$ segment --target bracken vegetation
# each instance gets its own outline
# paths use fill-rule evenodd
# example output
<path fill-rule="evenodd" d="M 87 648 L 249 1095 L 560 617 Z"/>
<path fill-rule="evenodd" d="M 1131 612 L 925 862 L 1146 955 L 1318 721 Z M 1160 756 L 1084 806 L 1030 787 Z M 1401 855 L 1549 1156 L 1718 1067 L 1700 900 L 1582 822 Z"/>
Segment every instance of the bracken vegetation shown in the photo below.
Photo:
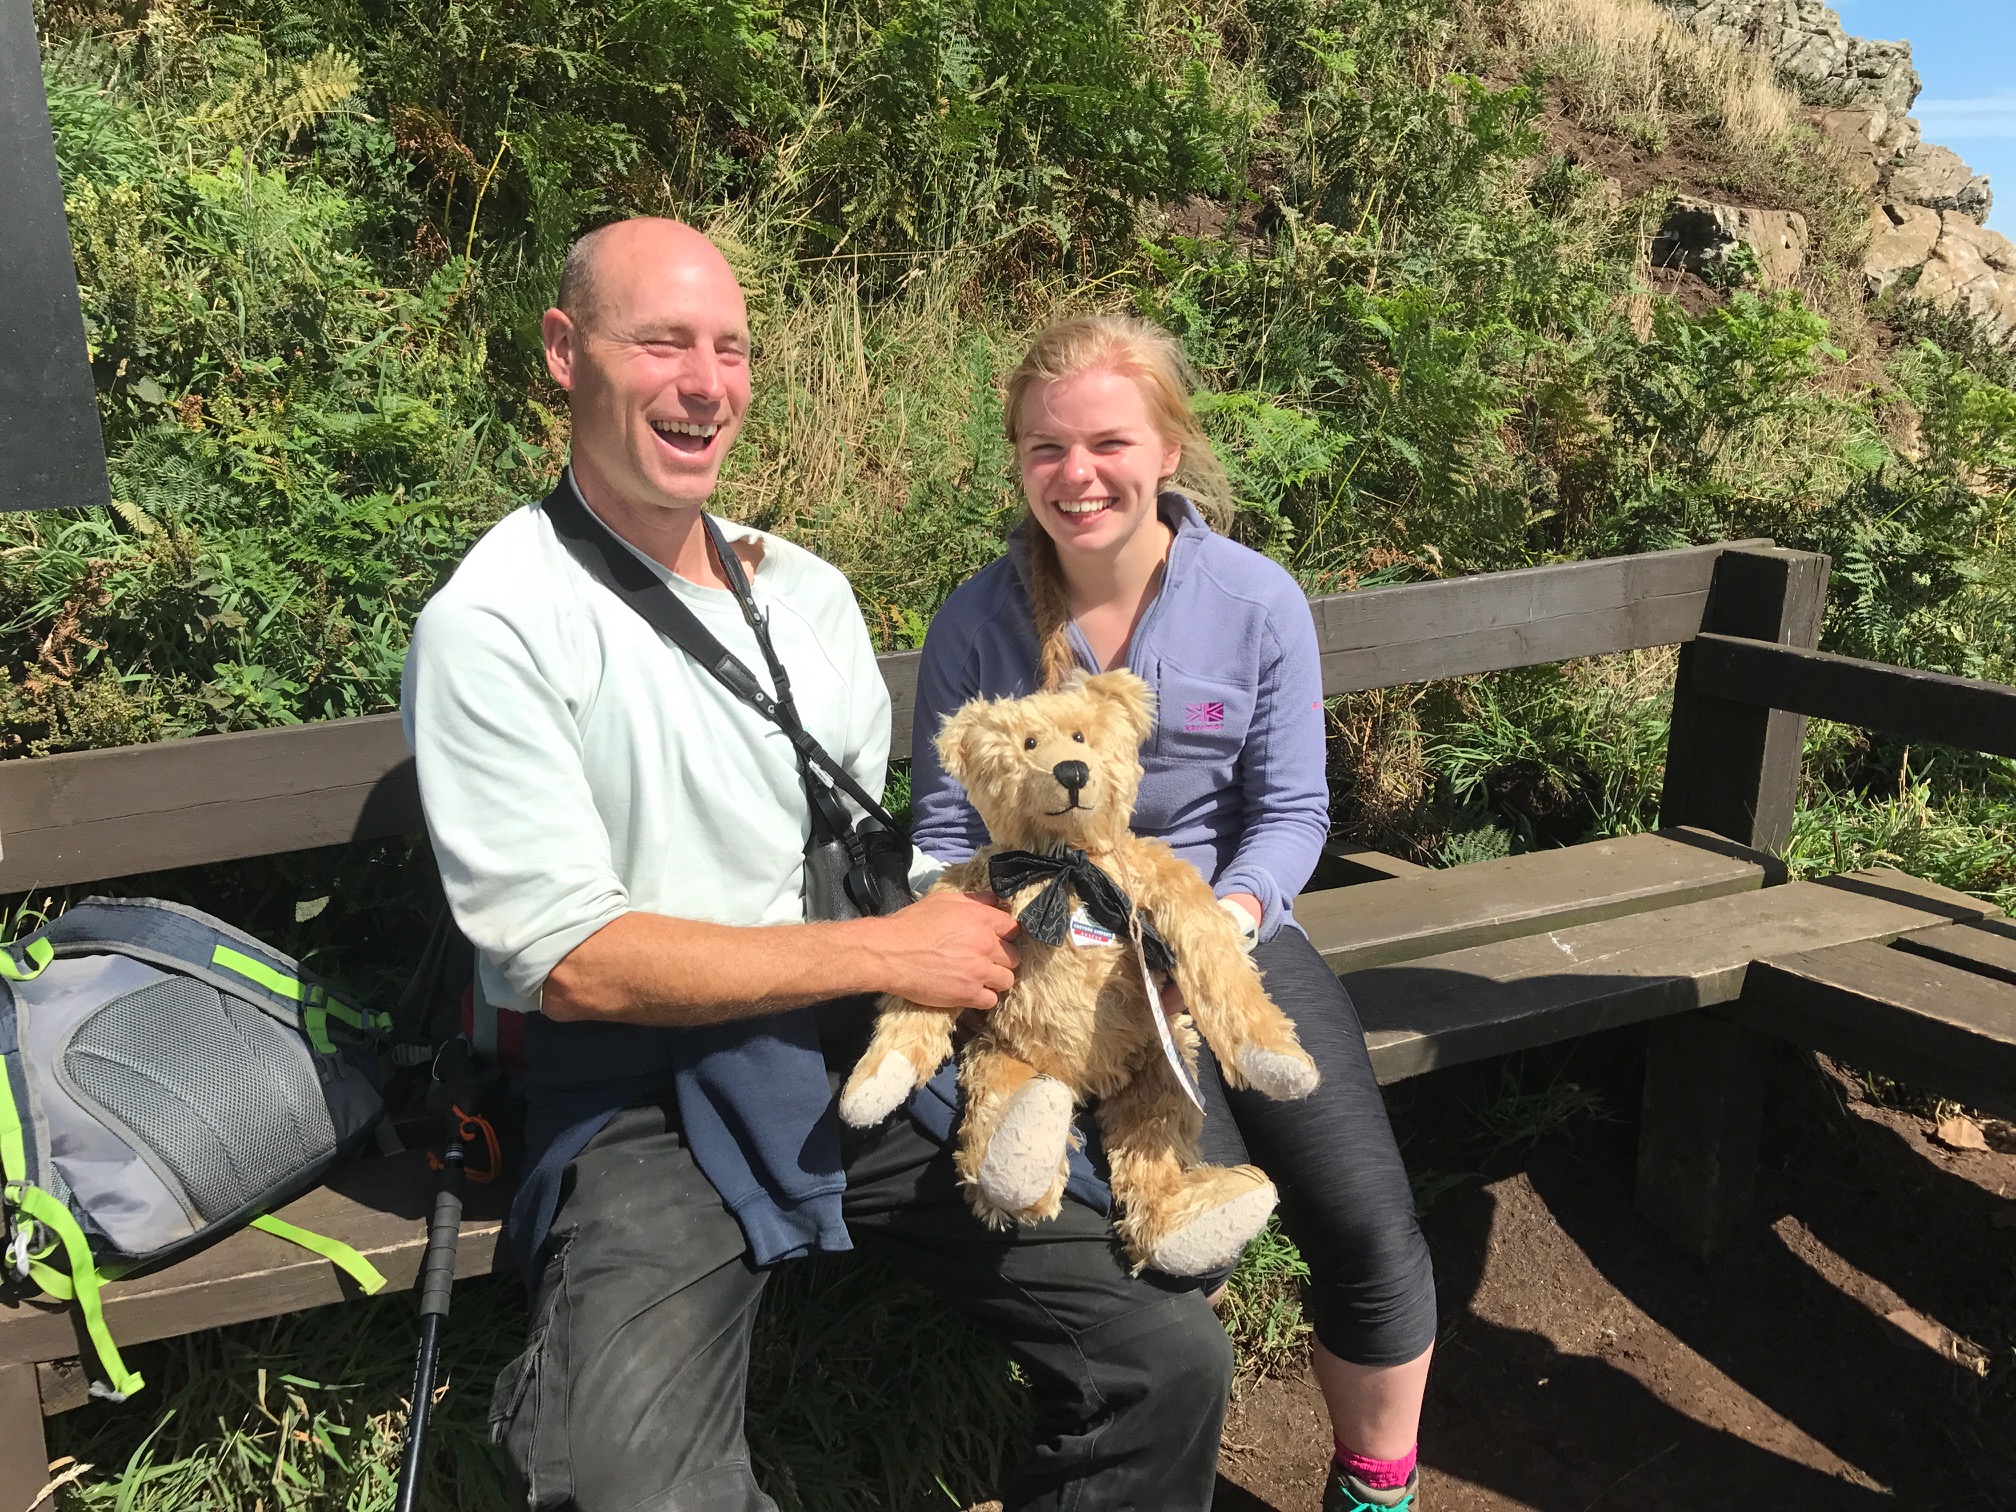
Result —
<path fill-rule="evenodd" d="M 41 0 L 36 9 L 117 504 L 0 517 L 1 755 L 23 756 L 391 709 L 411 616 L 480 531 L 548 483 L 566 453 L 565 407 L 539 367 L 535 325 L 571 236 L 630 211 L 678 214 L 715 232 L 750 288 L 759 344 L 756 403 L 721 496 L 727 511 L 790 534 L 846 569 L 882 645 L 912 646 L 950 588 L 997 553 L 1016 508 L 994 386 L 1033 327 L 1065 308 L 1130 307 L 1174 328 L 1212 386 L 1203 406 L 1239 492 L 1238 531 L 1319 591 L 1753 535 L 1833 555 L 1829 648 L 1942 670 L 2016 679 L 2016 366 L 1959 326 L 1862 298 L 1857 260 L 1867 213 L 1797 104 L 1757 64 L 1681 33 L 1646 0 L 730 0 L 331 0 Z M 1337 706 L 1333 769 L 1339 824 L 1388 848 L 1451 864 L 1655 822 L 1671 654 L 1645 653 L 1464 683 L 1354 695 Z M 80 1458 L 66 1507 L 388 1507 L 408 1312 L 389 1301 L 157 1347 L 158 1396 L 55 1422 L 59 1448 Z M 998 1461 L 1016 1390 L 999 1358 L 945 1332 L 914 1295 L 848 1274 L 781 1284 L 757 1370 L 754 1441 L 768 1483 L 788 1507 L 850 1508 L 980 1492 Z M 1804 872 L 1885 861 L 2016 906 L 2016 775 L 2009 764 L 1816 727 L 1791 861 Z M 427 864 L 392 844 L 147 881 L 261 930 L 368 993 L 410 960 Z M 1649 235 L 1674 184 L 1804 213 L 1814 249 L 1795 289 L 1680 282 L 1648 266 Z M 459 1310 L 437 1504 L 498 1505 L 480 1440 L 489 1369 L 520 1323 L 501 1284 Z M 1261 1364 L 1294 1345 L 1293 1252 L 1270 1243 L 1240 1291 L 1233 1319 Z M 1664 155 L 1671 178 L 1606 178 L 1604 141 Z M 907 1338 L 917 1366 L 879 1374 L 862 1343 L 875 1332 Z"/>

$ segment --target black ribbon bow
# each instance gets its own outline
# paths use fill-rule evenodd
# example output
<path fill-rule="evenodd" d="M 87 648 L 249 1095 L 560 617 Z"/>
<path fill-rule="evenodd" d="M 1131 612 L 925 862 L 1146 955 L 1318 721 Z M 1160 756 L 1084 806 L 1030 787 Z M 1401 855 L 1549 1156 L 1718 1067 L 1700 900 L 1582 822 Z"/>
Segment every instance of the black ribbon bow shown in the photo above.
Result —
<path fill-rule="evenodd" d="M 1090 860 L 1084 851 L 1068 848 L 1060 855 L 1048 855 L 1022 850 L 1002 851 L 988 859 L 989 883 L 996 896 L 1004 901 L 1023 889 L 1047 878 L 1047 886 L 1021 910 L 1017 920 L 1030 937 L 1052 947 L 1064 944 L 1070 916 L 1070 896 L 1074 891 L 1090 917 L 1124 942 L 1131 939 L 1134 909 L 1127 895 L 1112 878 Z M 1148 969 L 1166 973 L 1174 970 L 1174 954 L 1146 916 L 1140 918 L 1143 953 Z"/>

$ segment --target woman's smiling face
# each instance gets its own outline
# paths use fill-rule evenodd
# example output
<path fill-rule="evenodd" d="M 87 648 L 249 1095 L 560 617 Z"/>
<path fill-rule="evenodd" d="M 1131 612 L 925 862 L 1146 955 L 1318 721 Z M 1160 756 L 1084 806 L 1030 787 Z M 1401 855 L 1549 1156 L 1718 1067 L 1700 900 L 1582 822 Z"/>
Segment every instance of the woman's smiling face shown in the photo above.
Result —
<path fill-rule="evenodd" d="M 1140 386 L 1130 376 L 1094 368 L 1057 381 L 1032 385 L 1022 398 L 1017 449 L 1025 495 L 1036 521 L 1063 552 L 1095 554 L 1119 553 L 1157 513 L 1156 502 L 1163 483 L 1177 470 L 1181 449 L 1166 442 L 1153 421 Z"/>

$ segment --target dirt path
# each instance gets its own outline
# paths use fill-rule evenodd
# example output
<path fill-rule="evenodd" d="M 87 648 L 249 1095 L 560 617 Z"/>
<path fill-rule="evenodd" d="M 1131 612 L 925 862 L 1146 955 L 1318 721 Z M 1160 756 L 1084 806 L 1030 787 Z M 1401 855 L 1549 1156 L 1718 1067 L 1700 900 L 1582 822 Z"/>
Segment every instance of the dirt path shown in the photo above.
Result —
<path fill-rule="evenodd" d="M 1489 1163 L 1514 1170 L 1461 1185 L 1432 1206 L 1426 1222 L 1439 1267 L 1444 1324 L 1424 1429 L 1424 1512 L 1703 1512 L 1716 1507 L 1821 1512 L 1900 1506 L 2006 1512 L 2016 1507 L 2016 1128 L 1989 1124 L 1990 1151 L 1958 1154 L 1937 1145 L 1929 1118 L 1869 1104 L 1845 1078 L 1792 1067 L 1776 1108 L 1753 1218 L 1729 1255 L 1707 1272 L 1684 1260 L 1634 1214 L 1630 1200 L 1635 1127 L 1629 1120 L 1579 1124 L 1516 1159 Z M 1240 1397 L 1228 1422 L 1218 1512 L 1313 1512 L 1328 1442 L 1319 1397 L 1307 1376 L 1257 1383 Z M 1435 1144 L 1435 1131 L 1459 1125 L 1463 1090 L 1430 1089 L 1396 1120 L 1415 1169 L 1462 1156 Z M 1628 1069 L 1602 1088 L 1612 1108 L 1632 1107 Z M 1581 1067 L 1602 1081 L 1604 1055 L 1598 1050 Z"/>

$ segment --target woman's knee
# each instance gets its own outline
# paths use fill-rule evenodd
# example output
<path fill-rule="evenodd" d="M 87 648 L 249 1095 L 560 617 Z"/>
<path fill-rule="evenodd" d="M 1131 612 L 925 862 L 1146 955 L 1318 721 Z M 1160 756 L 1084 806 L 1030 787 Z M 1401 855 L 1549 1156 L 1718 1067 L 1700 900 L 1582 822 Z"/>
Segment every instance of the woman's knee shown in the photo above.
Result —
<path fill-rule="evenodd" d="M 1333 1355 L 1360 1365 L 1393 1365 L 1416 1358 L 1434 1343 L 1438 1325 L 1437 1302 L 1432 1260 L 1418 1225 L 1410 1222 L 1402 1229 L 1381 1234 L 1376 1243 L 1360 1247 L 1351 1261 L 1314 1266 L 1304 1294 L 1317 1337 Z"/>

